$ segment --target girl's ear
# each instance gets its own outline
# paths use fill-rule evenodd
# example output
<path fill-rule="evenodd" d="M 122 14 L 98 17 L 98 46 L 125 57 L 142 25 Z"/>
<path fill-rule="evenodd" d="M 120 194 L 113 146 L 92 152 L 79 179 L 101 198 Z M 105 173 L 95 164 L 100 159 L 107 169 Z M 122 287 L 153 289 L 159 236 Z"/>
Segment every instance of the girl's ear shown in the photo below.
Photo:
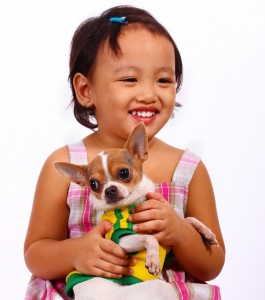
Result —
<path fill-rule="evenodd" d="M 80 104 L 84 107 L 88 108 L 92 106 L 93 104 L 92 98 L 91 95 L 91 84 L 89 80 L 84 75 L 80 73 L 76 73 L 73 80 L 73 83 L 77 99 Z"/>

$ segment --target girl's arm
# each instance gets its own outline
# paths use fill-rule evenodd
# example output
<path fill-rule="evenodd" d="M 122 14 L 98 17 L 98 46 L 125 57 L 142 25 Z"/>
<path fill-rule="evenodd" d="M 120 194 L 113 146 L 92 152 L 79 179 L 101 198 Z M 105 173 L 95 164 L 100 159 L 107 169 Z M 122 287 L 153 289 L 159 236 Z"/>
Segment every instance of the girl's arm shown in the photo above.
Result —
<path fill-rule="evenodd" d="M 130 274 L 129 261 L 126 257 L 126 254 L 120 246 L 109 240 L 104 239 L 103 236 L 110 230 L 112 225 L 108 222 L 102 222 L 85 235 L 79 238 L 67 239 L 69 211 L 66 201 L 69 184 L 58 172 L 53 165 L 53 161 L 69 161 L 67 148 L 65 147 L 56 151 L 48 158 L 43 167 L 38 180 L 35 193 L 33 206 L 24 248 L 25 260 L 29 270 L 35 275 L 47 279 L 56 279 L 63 278 L 70 272 L 76 269 L 83 273 L 98 276 L 118 278 L 123 274 Z"/>
<path fill-rule="evenodd" d="M 185 217 L 191 216 L 196 218 L 202 222 L 214 232 L 219 243 L 219 247 L 215 245 L 211 246 L 204 242 L 201 236 L 193 226 L 177 215 L 172 206 L 158 193 L 150 193 L 146 196 L 149 200 L 136 207 L 134 213 L 131 217 L 131 221 L 135 223 L 134 230 L 138 232 L 145 233 L 152 232 L 162 244 L 171 245 L 178 262 L 183 269 L 199 280 L 205 281 L 214 279 L 220 272 L 223 266 L 225 257 L 225 248 L 218 220 L 214 195 L 211 182 L 207 171 L 203 163 L 200 162 L 192 179 L 189 188 L 187 208 Z"/>
<path fill-rule="evenodd" d="M 196 218 L 205 224 L 207 227 L 211 229 L 216 236 L 219 246 L 215 245 L 211 246 L 206 242 L 204 242 L 199 233 L 191 226 L 187 226 L 186 221 L 183 227 L 184 235 L 182 241 L 175 244 L 173 248 L 176 258 L 181 257 L 181 261 L 178 259 L 187 271 L 196 278 L 205 281 L 214 279 L 221 271 L 223 267 L 225 259 L 225 247 L 219 223 L 214 194 L 210 178 L 206 168 L 202 161 L 200 162 L 190 183 L 189 190 L 186 214 L 186 217 L 191 216 Z M 194 260 L 192 264 L 189 264 L 188 259 Z"/>

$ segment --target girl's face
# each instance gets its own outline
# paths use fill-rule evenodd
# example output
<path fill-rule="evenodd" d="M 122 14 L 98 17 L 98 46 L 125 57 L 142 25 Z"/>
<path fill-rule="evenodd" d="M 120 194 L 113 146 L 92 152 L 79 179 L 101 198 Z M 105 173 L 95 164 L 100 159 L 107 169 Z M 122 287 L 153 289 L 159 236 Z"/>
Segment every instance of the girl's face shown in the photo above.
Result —
<path fill-rule="evenodd" d="M 108 43 L 105 43 L 99 51 L 91 81 L 90 80 L 92 100 L 96 108 L 96 116 L 98 124 L 98 133 L 104 133 L 116 140 L 126 140 L 131 131 L 138 121 L 144 121 L 150 139 L 162 128 L 171 116 L 174 108 L 176 92 L 174 48 L 170 41 L 165 37 L 158 35 L 154 35 L 144 28 L 136 30 L 129 28 L 124 30 L 119 39 L 119 43 L 122 55 L 117 58 L 109 48 Z"/>

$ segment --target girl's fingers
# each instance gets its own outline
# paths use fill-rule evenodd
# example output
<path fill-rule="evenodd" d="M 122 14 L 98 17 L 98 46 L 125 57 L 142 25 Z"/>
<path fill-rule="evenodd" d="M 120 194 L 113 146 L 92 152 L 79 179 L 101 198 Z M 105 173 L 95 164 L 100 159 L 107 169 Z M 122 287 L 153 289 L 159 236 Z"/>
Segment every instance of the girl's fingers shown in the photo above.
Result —
<path fill-rule="evenodd" d="M 163 213 L 161 210 L 155 209 L 149 209 L 142 211 L 138 212 L 134 212 L 129 218 L 129 221 L 133 223 L 138 223 L 145 222 L 153 220 L 159 220 L 163 219 Z"/>
<path fill-rule="evenodd" d="M 130 265 L 130 258 L 125 258 L 123 259 L 116 256 L 111 253 L 107 252 L 102 252 L 100 257 L 102 261 L 104 261 L 111 264 L 123 267 L 126 267 Z"/>
<path fill-rule="evenodd" d="M 117 257 L 111 255 L 111 254 L 106 253 L 102 255 L 101 259 L 96 262 L 94 267 L 98 273 L 97 276 L 109 277 L 113 277 L 114 274 L 116 279 L 117 278 L 121 277 L 121 275 L 131 275 L 133 271 L 132 266 L 135 265 L 136 261 L 135 259 L 126 259 L 122 260 L 117 258 Z"/>
<path fill-rule="evenodd" d="M 128 255 L 119 245 L 114 242 L 110 240 L 103 239 L 101 242 L 100 247 L 101 248 L 103 252 L 111 254 L 114 257 L 116 257 L 123 260 L 128 257 Z"/>
<path fill-rule="evenodd" d="M 155 232 L 160 232 L 162 229 L 162 221 L 160 220 L 151 220 L 153 221 L 148 221 L 143 223 L 135 224 L 133 225 L 133 229 L 135 232 L 144 233 L 145 233 L 149 234 Z"/>
<path fill-rule="evenodd" d="M 103 237 L 111 230 L 112 226 L 113 226 L 111 222 L 107 221 L 101 221 L 103 222 L 99 222 L 99 224 L 93 229 L 97 230 L 98 233 Z"/>
<path fill-rule="evenodd" d="M 133 269 L 128 267 L 122 267 L 116 266 L 110 265 L 112 264 L 107 265 L 104 263 L 98 267 L 96 266 L 94 270 L 95 277 L 96 276 L 98 276 L 108 278 L 115 278 L 119 279 L 120 278 L 124 275 L 132 275 L 133 273 Z"/>
<path fill-rule="evenodd" d="M 161 205 L 165 204 L 169 204 L 168 203 L 159 193 L 148 193 L 146 196 L 148 200 L 138 205 L 137 206 L 133 211 L 135 213 L 146 210 L 155 209 L 161 209 L 164 207 Z"/>
<path fill-rule="evenodd" d="M 147 199 L 153 199 L 163 203 L 163 202 L 167 202 L 162 196 L 160 193 L 156 193 L 150 192 L 146 195 Z"/>
<path fill-rule="evenodd" d="M 149 210 L 154 209 L 160 209 L 161 207 L 161 203 L 156 200 L 149 200 L 147 201 L 146 201 L 136 206 L 133 211 L 133 214 L 139 213 L 140 212 Z"/>

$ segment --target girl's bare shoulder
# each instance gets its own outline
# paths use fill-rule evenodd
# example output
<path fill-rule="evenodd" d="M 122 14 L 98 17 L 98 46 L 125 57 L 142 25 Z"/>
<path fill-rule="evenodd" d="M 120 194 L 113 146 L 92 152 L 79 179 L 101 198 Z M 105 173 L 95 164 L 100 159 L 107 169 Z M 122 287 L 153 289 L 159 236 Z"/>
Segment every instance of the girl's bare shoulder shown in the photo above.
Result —
<path fill-rule="evenodd" d="M 66 146 L 64 146 L 57 149 L 50 154 L 47 159 L 46 162 L 61 161 L 68 162 L 70 158 L 69 159 L 69 154 L 68 147 Z"/>
<path fill-rule="evenodd" d="M 62 177 L 56 169 L 55 170 L 54 162 L 69 162 L 69 155 L 67 146 L 64 146 L 54 151 L 48 156 L 43 165 L 41 171 L 39 175 L 39 181 L 38 179 L 39 184 L 43 184 L 46 185 L 51 182 L 53 182 L 62 181 Z"/>
<path fill-rule="evenodd" d="M 152 179 L 156 182 L 170 182 L 176 167 L 184 151 L 184 150 L 177 148 L 166 143 L 158 139 L 156 139 L 154 146 L 150 149 L 147 162 L 145 162 L 144 169 L 147 174 Z M 159 170 L 159 172 L 156 171 Z"/>
<path fill-rule="evenodd" d="M 166 143 L 164 141 L 157 139 L 157 142 L 156 151 L 160 156 L 161 152 L 163 156 L 165 156 L 173 162 L 178 162 L 180 158 L 185 150 L 183 149 L 181 149 Z"/>

